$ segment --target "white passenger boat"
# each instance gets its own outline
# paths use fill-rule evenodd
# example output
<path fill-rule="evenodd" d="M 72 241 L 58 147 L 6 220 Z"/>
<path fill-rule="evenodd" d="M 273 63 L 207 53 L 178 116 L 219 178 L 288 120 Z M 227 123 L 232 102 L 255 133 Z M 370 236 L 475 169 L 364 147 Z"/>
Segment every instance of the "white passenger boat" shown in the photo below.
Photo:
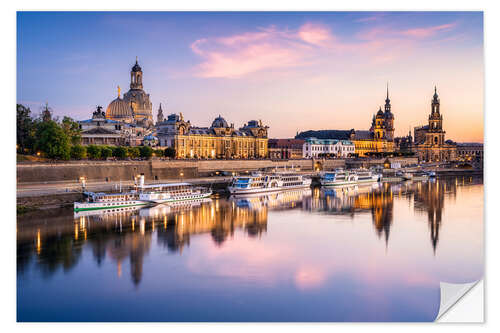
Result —
<path fill-rule="evenodd" d="M 373 172 L 369 170 L 350 170 L 338 169 L 334 171 L 326 171 L 320 173 L 320 182 L 322 186 L 338 186 L 353 185 L 365 183 L 369 183 L 378 182 L 380 179 L 380 175 Z"/>
<path fill-rule="evenodd" d="M 203 187 L 197 187 L 189 183 L 173 183 L 171 184 L 157 184 L 145 185 L 141 187 L 141 191 L 139 195 L 139 199 L 144 202 L 152 203 L 156 204 L 195 200 L 207 198 L 212 194 L 211 190 Z"/>
<path fill-rule="evenodd" d="M 311 179 L 294 172 L 284 172 L 282 173 L 269 173 L 265 174 L 259 173 L 254 173 L 248 176 L 242 176 L 234 177 L 228 189 L 230 193 L 234 195 L 256 193 L 279 191 L 290 189 L 305 188 L 310 187 L 311 183 Z"/>
<path fill-rule="evenodd" d="M 121 193 L 111 193 L 113 194 L 87 192 L 88 201 L 82 202 L 74 202 L 74 212 L 97 210 L 102 210 L 100 209 L 109 210 L 112 212 L 120 210 L 124 210 L 132 207 L 141 206 L 145 206 L 149 204 L 148 202 L 145 202 L 139 199 L 139 195 L 136 190 L 131 192 Z"/>
<path fill-rule="evenodd" d="M 197 187 L 189 183 L 154 184 L 144 185 L 144 175 L 139 176 L 139 183 L 136 187 L 136 189 L 129 192 L 121 193 L 100 193 L 86 192 L 88 200 L 84 202 L 74 202 L 74 212 L 104 209 L 114 211 L 123 210 L 130 207 L 151 205 L 165 203 L 194 200 L 198 200 L 209 197 L 212 193 L 210 190 L 202 187 Z"/>

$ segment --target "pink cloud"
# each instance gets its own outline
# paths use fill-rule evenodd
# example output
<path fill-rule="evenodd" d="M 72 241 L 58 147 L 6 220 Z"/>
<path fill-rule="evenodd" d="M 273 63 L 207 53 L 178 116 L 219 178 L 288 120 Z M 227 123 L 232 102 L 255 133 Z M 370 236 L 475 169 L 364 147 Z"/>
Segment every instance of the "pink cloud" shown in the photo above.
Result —
<path fill-rule="evenodd" d="M 377 21 L 385 16 L 385 14 L 375 14 L 377 15 L 373 15 L 360 18 L 355 20 L 354 22 L 362 23 L 369 22 Z"/>
<path fill-rule="evenodd" d="M 198 39 L 191 44 L 191 50 L 202 59 L 201 63 L 195 67 L 195 76 L 207 78 L 239 78 L 249 74 L 266 71 L 272 71 L 320 63 L 326 59 L 332 61 L 334 57 L 339 55 L 362 56 L 376 63 L 392 61 L 397 57 L 403 56 L 420 40 L 454 28 L 456 24 L 452 23 L 429 27 L 398 30 L 385 26 L 379 26 L 366 30 L 361 31 L 349 42 L 340 41 L 327 25 L 309 22 L 304 24 L 295 30 L 281 29 L 272 26 L 254 31 L 220 37 Z"/>
<path fill-rule="evenodd" d="M 296 31 L 290 31 L 286 29 L 278 30 L 273 26 L 254 32 L 248 32 L 235 35 L 209 39 L 205 38 L 200 39 L 191 44 L 192 51 L 204 59 L 197 69 L 197 76 L 204 77 L 217 77 L 236 78 L 251 73 L 267 70 L 298 66 L 307 63 L 306 59 L 312 52 L 311 46 L 325 47 L 335 39 L 332 34 L 326 27 L 316 24 L 306 23 Z"/>
<path fill-rule="evenodd" d="M 437 26 L 430 27 L 424 28 L 419 28 L 411 29 L 399 32 L 403 35 L 404 35 L 417 38 L 424 38 L 432 36 L 441 31 L 448 31 L 454 28 L 456 25 L 455 23 L 451 23 L 449 24 L 445 24 Z"/>
<path fill-rule="evenodd" d="M 314 45 L 323 46 L 328 44 L 334 41 L 334 37 L 330 30 L 326 27 L 318 24 L 307 23 L 299 28 L 298 34 L 299 38 L 308 43 Z"/>
<path fill-rule="evenodd" d="M 417 28 L 402 30 L 396 29 L 386 26 L 378 26 L 365 30 L 363 30 L 356 35 L 357 38 L 364 40 L 402 39 L 402 38 L 406 39 L 411 38 L 419 39 L 426 38 L 430 37 L 440 32 L 448 31 L 453 29 L 456 25 L 456 23 L 450 23 L 441 25 L 422 28 Z"/>

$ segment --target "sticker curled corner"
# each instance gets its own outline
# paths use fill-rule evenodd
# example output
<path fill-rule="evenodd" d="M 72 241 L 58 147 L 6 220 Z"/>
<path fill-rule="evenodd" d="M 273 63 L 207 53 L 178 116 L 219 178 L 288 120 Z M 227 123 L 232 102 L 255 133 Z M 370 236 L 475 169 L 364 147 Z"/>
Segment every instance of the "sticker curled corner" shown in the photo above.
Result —
<path fill-rule="evenodd" d="M 464 283 L 456 284 L 454 283 L 440 282 L 440 305 L 439 312 L 435 320 L 437 321 L 452 307 L 465 295 L 477 284 L 480 280 L 469 283 Z"/>

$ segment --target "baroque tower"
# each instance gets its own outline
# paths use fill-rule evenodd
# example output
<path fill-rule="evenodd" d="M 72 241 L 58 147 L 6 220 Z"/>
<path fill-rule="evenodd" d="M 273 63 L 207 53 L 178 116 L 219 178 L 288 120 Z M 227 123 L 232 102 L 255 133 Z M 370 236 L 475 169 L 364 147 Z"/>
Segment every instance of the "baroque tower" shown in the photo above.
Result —
<path fill-rule="evenodd" d="M 388 87 L 388 83 L 387 85 L 387 91 L 384 109 L 384 113 L 386 132 L 386 137 L 388 141 L 393 141 L 394 139 L 394 116 L 392 112 L 391 111 L 391 106 L 389 96 Z"/>
<path fill-rule="evenodd" d="M 440 101 L 437 93 L 437 89 L 435 86 L 435 90 L 431 104 L 431 113 L 428 119 L 429 125 L 429 129 L 426 138 L 426 143 L 434 145 L 443 145 L 444 143 L 445 131 L 443 131 L 442 123 L 443 119 L 440 113 Z"/>
<path fill-rule="evenodd" d="M 143 89 L 142 80 L 142 70 L 138 63 L 137 57 L 136 56 L 136 61 L 134 66 L 132 67 L 131 74 L 131 78 L 130 89 L 138 89 L 142 90 Z"/>
<path fill-rule="evenodd" d="M 386 138 L 385 121 L 384 117 L 384 113 L 381 108 L 380 106 L 379 109 L 375 117 L 374 136 L 375 140 L 381 140 Z"/>
<path fill-rule="evenodd" d="M 161 103 L 160 103 L 157 115 L 157 123 L 160 123 L 164 121 L 165 120 L 164 118 L 163 111 L 161 105 Z"/>
<path fill-rule="evenodd" d="M 143 75 L 142 68 L 140 67 L 136 57 L 136 61 L 130 72 L 131 75 L 130 90 L 124 94 L 123 99 L 133 110 L 133 116 L 135 124 L 139 125 L 146 128 L 151 128 L 153 124 L 152 104 L 150 100 L 150 96 L 143 89 L 143 85 L 142 81 Z"/>

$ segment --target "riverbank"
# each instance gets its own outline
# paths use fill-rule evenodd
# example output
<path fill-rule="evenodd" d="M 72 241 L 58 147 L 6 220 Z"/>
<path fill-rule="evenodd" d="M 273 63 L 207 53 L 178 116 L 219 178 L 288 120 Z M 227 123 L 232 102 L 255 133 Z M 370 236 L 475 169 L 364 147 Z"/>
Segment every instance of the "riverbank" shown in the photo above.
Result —
<path fill-rule="evenodd" d="M 17 198 L 17 210 L 18 214 L 23 214 L 30 211 L 42 209 L 48 209 L 72 206 L 75 201 L 79 201 L 83 199 L 82 188 L 81 184 L 77 182 L 46 182 L 42 183 L 32 183 L 18 184 L 16 196 Z M 230 177 L 202 177 L 204 178 L 172 179 L 162 179 L 147 183 L 165 183 L 188 182 L 200 186 L 210 187 L 214 193 L 219 193 L 224 191 L 232 178 Z M 98 192 L 109 192 L 132 189 L 134 185 L 134 181 L 124 181 L 122 182 L 91 182 L 86 184 L 85 191 Z"/>
<path fill-rule="evenodd" d="M 25 214 L 34 210 L 52 209 L 72 206 L 75 201 L 79 201 L 83 199 L 82 188 L 80 183 L 76 181 L 67 181 L 65 182 L 22 183 L 17 185 L 17 210 L 18 214 Z M 223 194 L 232 178 L 231 176 L 217 176 L 213 177 L 186 178 L 168 179 L 162 179 L 149 182 L 150 183 L 165 183 L 188 182 L 196 185 L 210 187 L 214 193 Z M 134 185 L 134 181 L 95 181 L 86 183 L 86 190 L 94 192 L 109 192 L 132 189 Z M 464 169 L 435 169 L 436 173 L 439 178 L 443 178 L 461 176 L 471 176 L 469 177 L 483 176 L 482 170 Z M 311 172 L 302 172 L 306 174 L 311 174 Z"/>

